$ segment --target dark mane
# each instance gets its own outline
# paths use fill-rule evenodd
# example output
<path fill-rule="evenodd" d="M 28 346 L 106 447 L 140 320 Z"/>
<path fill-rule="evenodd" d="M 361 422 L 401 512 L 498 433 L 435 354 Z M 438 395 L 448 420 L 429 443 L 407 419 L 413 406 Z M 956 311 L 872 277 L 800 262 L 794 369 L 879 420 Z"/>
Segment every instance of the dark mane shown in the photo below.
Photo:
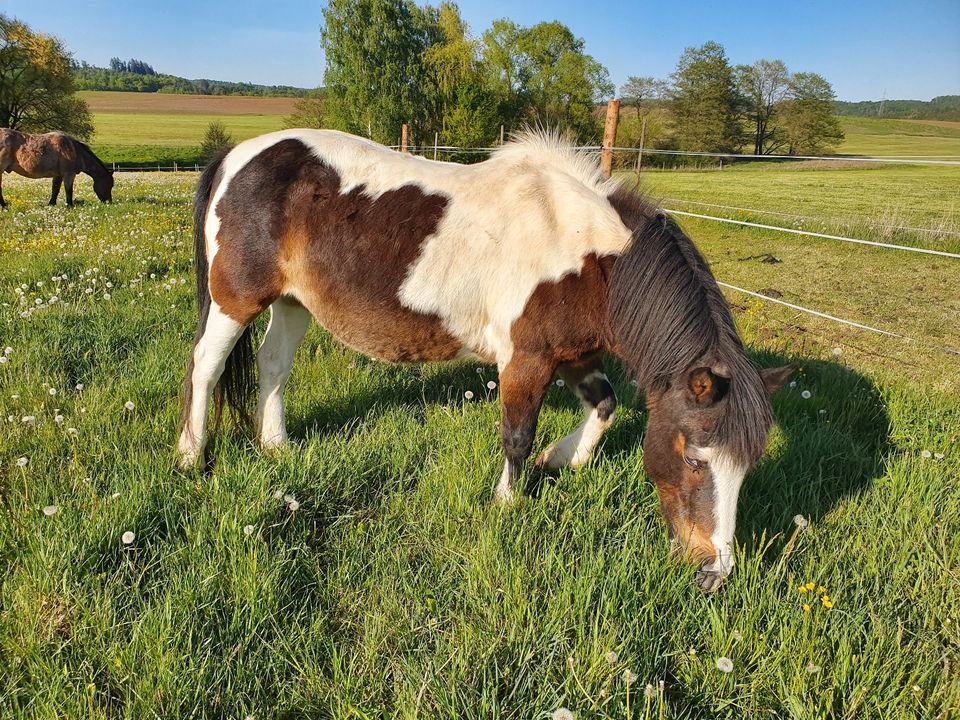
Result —
<path fill-rule="evenodd" d="M 92 159 L 100 168 L 104 173 L 109 174 L 109 170 L 105 165 L 93 152 L 88 145 L 75 138 L 71 138 L 75 144 L 81 151 L 84 156 L 88 159 Z"/>
<path fill-rule="evenodd" d="M 730 310 L 704 258 L 675 222 L 639 195 L 625 190 L 616 190 L 609 200 L 633 233 L 630 244 L 614 264 L 608 297 L 611 334 L 619 353 L 641 388 L 664 390 L 675 377 L 695 367 L 708 366 L 731 378 L 723 413 L 715 429 L 713 441 L 732 450 L 741 460 L 752 462 L 762 454 L 773 416 L 761 379 L 738 335 Z"/>

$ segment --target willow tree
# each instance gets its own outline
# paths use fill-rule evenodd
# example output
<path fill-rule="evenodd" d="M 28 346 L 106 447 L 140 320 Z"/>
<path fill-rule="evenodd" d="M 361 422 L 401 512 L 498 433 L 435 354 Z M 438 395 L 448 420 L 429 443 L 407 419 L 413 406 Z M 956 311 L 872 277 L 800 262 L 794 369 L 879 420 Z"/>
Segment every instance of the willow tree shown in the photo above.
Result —
<path fill-rule="evenodd" d="M 86 139 L 93 134 L 93 126 L 89 109 L 86 103 L 76 95 L 70 56 L 59 39 L 33 31 L 24 23 L 0 13 L 0 127 L 7 127 L 29 132 L 59 130 Z"/>

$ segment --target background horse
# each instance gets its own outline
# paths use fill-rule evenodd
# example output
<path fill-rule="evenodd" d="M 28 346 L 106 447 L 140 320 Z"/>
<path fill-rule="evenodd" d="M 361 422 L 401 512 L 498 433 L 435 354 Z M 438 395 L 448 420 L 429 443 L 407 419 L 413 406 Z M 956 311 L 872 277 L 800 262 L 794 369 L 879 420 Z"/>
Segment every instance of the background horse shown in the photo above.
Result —
<path fill-rule="evenodd" d="M 2 194 L 2 172 L 14 172 L 29 178 L 53 177 L 50 205 L 56 205 L 61 183 L 65 186 L 66 204 L 73 207 L 73 184 L 76 175 L 82 171 L 94 179 L 94 190 L 101 202 L 112 202 L 113 174 L 94 154 L 87 145 L 61 132 L 51 132 L 43 134 L 30 134 L 0 127 L 0 207 L 6 207 Z"/>
<path fill-rule="evenodd" d="M 269 307 L 270 322 L 256 357 L 261 388 L 255 423 L 262 447 L 274 448 L 287 442 L 282 395 L 296 352 L 312 316 L 342 342 L 370 356 L 401 363 L 479 357 L 499 368 L 503 447 L 507 458 L 494 497 L 508 502 L 531 450 L 541 403 L 556 373 L 585 405 L 586 417 L 578 428 L 542 452 L 536 463 L 547 468 L 584 465 L 613 419 L 617 399 L 601 367 L 604 352 L 621 357 L 646 393 L 649 414 L 643 461 L 658 490 L 671 535 L 701 566 L 696 579 L 703 590 L 715 589 L 731 570 L 738 489 L 748 469 L 762 455 L 773 418 L 768 396 L 788 377 L 789 367 L 759 372 L 748 358 L 723 297 L 701 256 L 680 228 L 641 197 L 601 179 L 595 160 L 546 135 L 528 134 L 496 151 L 488 161 L 473 165 L 442 163 L 398 153 L 360 138 L 333 131 L 287 130 L 246 141 L 210 164 L 201 177 L 195 203 L 194 230 L 200 319 L 187 374 L 178 450 L 182 467 L 191 467 L 204 455 L 210 395 L 218 417 L 224 400 L 243 416 L 254 378 L 250 323 Z"/>

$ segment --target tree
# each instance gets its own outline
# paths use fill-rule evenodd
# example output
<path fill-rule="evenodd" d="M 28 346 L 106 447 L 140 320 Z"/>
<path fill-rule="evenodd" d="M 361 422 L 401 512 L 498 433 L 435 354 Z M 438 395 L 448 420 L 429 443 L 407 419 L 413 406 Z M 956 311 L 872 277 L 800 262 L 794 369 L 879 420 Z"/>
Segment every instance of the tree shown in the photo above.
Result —
<path fill-rule="evenodd" d="M 9 127 L 28 132 L 62 131 L 86 139 L 94 132 L 88 105 L 76 96 L 70 56 L 59 39 L 32 31 L 24 23 L 0 14 L 0 127 Z"/>
<path fill-rule="evenodd" d="M 316 89 L 296 101 L 294 105 L 294 112 L 284 118 L 284 126 L 288 128 L 322 128 L 327 126 L 327 118 L 326 93 L 324 89 Z"/>
<path fill-rule="evenodd" d="M 201 153 L 205 160 L 209 160 L 215 156 L 220 150 L 230 147 L 234 144 L 234 140 L 231 134 L 227 130 L 225 124 L 221 121 L 217 120 L 209 123 L 206 130 L 205 135 L 200 147 Z"/>
<path fill-rule="evenodd" d="M 735 87 L 733 71 L 728 61 L 722 46 L 714 42 L 707 42 L 702 47 L 685 49 L 671 78 L 673 83 L 671 103 L 677 127 L 676 134 L 680 149 L 694 151 L 733 152 L 738 149 L 741 141 L 741 130 L 738 122 L 739 100 Z"/>
<path fill-rule="evenodd" d="M 529 28 L 520 28 L 508 20 L 498 20 L 484 36 L 484 61 L 507 126 L 513 128 L 528 120 L 547 126 L 555 126 L 571 131 L 585 141 L 599 138 L 599 124 L 593 113 L 595 104 L 613 95 L 615 89 L 605 68 L 591 56 L 584 52 L 584 42 L 559 22 L 543 22 Z"/>
<path fill-rule="evenodd" d="M 843 140 L 844 136 L 838 119 L 833 112 L 833 103 L 835 96 L 831 84 L 817 73 L 796 73 L 791 77 L 788 98 L 781 103 L 779 112 L 788 147 L 788 154 L 820 154 L 832 150 Z"/>
<path fill-rule="evenodd" d="M 401 124 L 411 120 L 423 110 L 421 87 L 424 54 L 429 46 L 427 21 L 429 13 L 422 10 L 410 0 L 330 0 L 323 12 L 325 22 L 321 32 L 321 42 L 326 58 L 324 81 L 327 92 L 328 121 L 332 127 L 363 135 L 388 144 L 396 142 Z"/>
<path fill-rule="evenodd" d="M 659 98 L 666 94 L 665 82 L 648 76 L 629 76 L 626 83 L 620 87 L 620 97 L 624 104 L 636 107 L 637 118 L 639 118 L 643 101 Z"/>
<path fill-rule="evenodd" d="M 737 86 L 744 99 L 747 117 L 751 124 L 753 136 L 753 152 L 757 155 L 769 154 L 783 145 L 774 123 L 777 106 L 787 97 L 790 87 L 790 76 L 784 63 L 779 60 L 771 61 L 760 59 L 751 66 L 738 66 L 736 70 Z"/>

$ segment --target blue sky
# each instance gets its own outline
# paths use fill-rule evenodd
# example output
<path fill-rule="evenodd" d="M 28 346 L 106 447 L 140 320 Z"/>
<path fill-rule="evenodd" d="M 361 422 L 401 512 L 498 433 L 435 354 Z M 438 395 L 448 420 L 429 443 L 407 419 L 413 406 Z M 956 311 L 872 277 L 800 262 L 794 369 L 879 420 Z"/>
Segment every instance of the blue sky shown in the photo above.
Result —
<path fill-rule="evenodd" d="M 722 43 L 732 63 L 749 63 L 758 58 L 782 59 L 792 71 L 816 71 L 831 81 L 839 99 L 925 99 L 944 94 L 960 94 L 960 0 L 830 0 L 811 0 L 793 3 L 705 0 L 574 2 L 566 0 L 464 0 L 458 4 L 474 35 L 479 36 L 495 18 L 507 17 L 524 26 L 555 18 L 585 40 L 587 51 L 606 66 L 618 87 L 630 75 L 668 76 L 684 48 L 712 40 Z M 35 29 L 59 36 L 78 59 L 105 66 L 112 56 L 143 59 L 160 71 L 188 77 L 313 87 L 322 83 L 323 57 L 318 41 L 324 3 L 318 0 L 164 0 L 154 3 L 125 0 L 0 0 L 0 12 L 15 16 Z"/>

